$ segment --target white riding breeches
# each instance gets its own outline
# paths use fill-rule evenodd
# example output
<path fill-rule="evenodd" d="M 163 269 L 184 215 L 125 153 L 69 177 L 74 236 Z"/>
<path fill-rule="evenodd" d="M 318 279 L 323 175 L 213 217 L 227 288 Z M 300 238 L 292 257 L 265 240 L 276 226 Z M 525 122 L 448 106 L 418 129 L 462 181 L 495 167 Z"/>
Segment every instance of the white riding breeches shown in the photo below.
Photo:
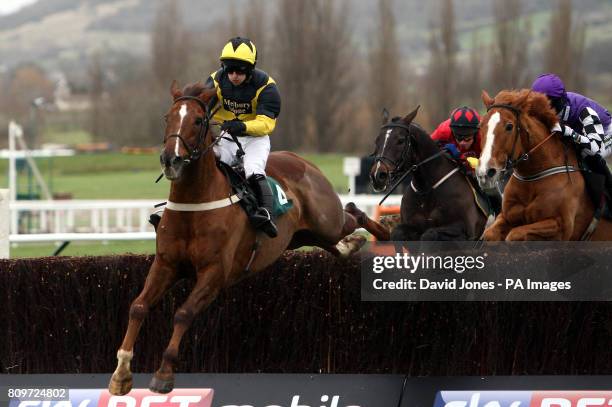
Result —
<path fill-rule="evenodd" d="M 265 169 L 270 149 L 270 140 L 268 135 L 264 136 L 244 136 L 238 137 L 238 141 L 240 142 L 245 153 L 243 159 L 245 174 L 247 178 L 254 174 L 260 174 L 265 175 Z M 215 155 L 223 162 L 229 165 L 233 165 L 237 162 L 236 155 L 238 147 L 229 134 L 223 132 L 219 135 L 224 137 L 214 146 Z"/>

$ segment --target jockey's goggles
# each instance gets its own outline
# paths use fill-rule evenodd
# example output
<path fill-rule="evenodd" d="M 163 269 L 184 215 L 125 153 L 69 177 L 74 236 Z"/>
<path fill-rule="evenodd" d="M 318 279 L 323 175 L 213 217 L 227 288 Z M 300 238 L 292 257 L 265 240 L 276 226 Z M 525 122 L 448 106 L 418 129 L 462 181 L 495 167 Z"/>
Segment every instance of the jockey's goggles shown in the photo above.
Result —
<path fill-rule="evenodd" d="M 451 128 L 452 131 L 454 136 L 457 141 L 466 141 L 474 138 L 478 131 L 478 128 L 460 128 L 454 127 L 456 128 Z"/>

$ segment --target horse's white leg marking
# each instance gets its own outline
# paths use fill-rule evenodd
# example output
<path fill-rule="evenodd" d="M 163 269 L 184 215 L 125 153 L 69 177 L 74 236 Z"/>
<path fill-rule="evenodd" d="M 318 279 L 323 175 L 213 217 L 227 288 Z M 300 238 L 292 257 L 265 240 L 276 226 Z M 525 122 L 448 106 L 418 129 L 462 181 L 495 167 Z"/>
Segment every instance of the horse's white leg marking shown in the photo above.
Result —
<path fill-rule="evenodd" d="M 183 121 L 187 114 L 187 104 L 183 103 L 180 108 L 179 112 L 180 118 L 180 120 L 177 131 L 175 133 L 176 135 L 180 135 L 180 133 L 182 126 Z M 179 143 L 179 139 L 177 136 L 176 140 L 175 149 L 175 155 L 179 157 L 179 149 L 180 145 Z"/>
<path fill-rule="evenodd" d="M 482 152 L 481 157 L 478 168 L 478 175 L 483 177 L 486 176 L 487 169 L 489 168 L 489 162 L 492 157 L 492 150 L 494 142 L 495 133 L 494 131 L 497 125 L 501 121 L 501 116 L 499 112 L 495 112 L 490 118 L 488 124 L 486 139 L 484 148 Z"/>
<path fill-rule="evenodd" d="M 114 374 L 118 374 L 121 370 L 126 369 L 129 373 L 130 371 L 130 363 L 133 357 L 133 351 L 127 351 L 120 349 L 119 349 L 117 353 L 118 364 Z"/>

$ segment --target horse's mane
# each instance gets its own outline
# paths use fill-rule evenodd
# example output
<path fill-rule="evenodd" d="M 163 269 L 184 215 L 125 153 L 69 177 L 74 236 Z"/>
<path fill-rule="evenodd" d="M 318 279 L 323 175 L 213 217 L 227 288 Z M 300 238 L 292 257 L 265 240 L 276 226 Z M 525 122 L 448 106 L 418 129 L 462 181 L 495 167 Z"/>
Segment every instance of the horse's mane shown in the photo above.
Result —
<path fill-rule="evenodd" d="M 199 96 L 204 90 L 208 89 L 202 82 L 198 81 L 198 82 L 186 85 L 183 89 L 183 95 L 186 96 Z"/>
<path fill-rule="evenodd" d="M 521 90 L 504 90 L 495 95 L 494 104 L 506 104 L 514 106 L 526 114 L 538 120 L 545 125 L 547 129 L 551 129 L 558 121 L 557 115 L 551 106 L 547 97 L 543 94 L 526 89 Z"/>

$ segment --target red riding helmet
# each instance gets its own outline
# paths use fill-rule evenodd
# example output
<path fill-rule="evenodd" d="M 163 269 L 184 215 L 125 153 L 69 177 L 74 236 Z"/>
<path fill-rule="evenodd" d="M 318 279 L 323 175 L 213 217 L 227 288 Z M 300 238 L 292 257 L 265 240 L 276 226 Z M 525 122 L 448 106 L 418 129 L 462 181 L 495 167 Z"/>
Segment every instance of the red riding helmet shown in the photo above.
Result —
<path fill-rule="evenodd" d="M 456 139 L 461 140 L 473 134 L 478 131 L 480 123 L 480 118 L 476 110 L 466 106 L 456 109 L 451 113 L 450 120 L 450 127 Z"/>

